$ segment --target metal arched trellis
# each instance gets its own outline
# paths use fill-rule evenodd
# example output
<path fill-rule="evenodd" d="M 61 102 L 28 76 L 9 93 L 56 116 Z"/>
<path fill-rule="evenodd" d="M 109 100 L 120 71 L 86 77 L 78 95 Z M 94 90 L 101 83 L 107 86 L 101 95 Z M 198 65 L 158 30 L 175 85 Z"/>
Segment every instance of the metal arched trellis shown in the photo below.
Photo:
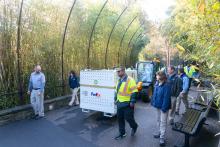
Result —
<path fill-rule="evenodd" d="M 107 59 L 108 55 L 107 57 L 108 53 L 108 48 L 111 37 L 116 26 L 121 17 L 127 9 L 129 7 L 125 7 L 119 16 L 116 20 L 109 35 L 106 47 L 105 54 L 105 68 L 107 68 Z"/>
<path fill-rule="evenodd" d="M 128 44 L 126 52 L 125 61 L 125 66 L 127 66 L 127 56 L 130 45 L 131 42 L 134 37 L 138 31 L 143 25 L 144 24 L 140 25 L 140 27 L 138 27 L 131 37 Z"/>
<path fill-rule="evenodd" d="M 64 84 L 65 86 L 64 81 L 64 47 L 66 34 L 68 26 L 69 20 L 71 16 L 71 14 L 76 2 L 76 0 L 74 0 L 74 1 L 71 8 L 66 22 L 63 35 L 62 43 L 61 47 L 62 51 L 61 52 L 61 69 L 62 79 L 63 95 L 64 93 Z"/>
<path fill-rule="evenodd" d="M 119 57 L 120 55 L 120 51 L 122 44 L 124 38 L 129 28 L 134 21 L 137 17 L 136 15 L 129 24 L 126 29 L 124 33 L 120 42 L 120 45 L 118 49 L 118 66 L 120 62 L 119 58 L 121 57 Z"/>
<path fill-rule="evenodd" d="M 21 31 L 20 33 L 21 23 L 22 14 L 23 4 L 23 0 L 21 2 L 19 15 L 18 19 L 17 38 L 17 47 L 16 51 L 17 55 L 17 69 L 18 83 L 19 93 L 19 97 L 21 101 L 22 104 L 23 102 L 23 89 L 22 74 L 21 68 L 20 61 L 21 63 L 20 58 L 21 60 L 20 51 L 21 47 L 20 45 Z"/>
<path fill-rule="evenodd" d="M 90 68 L 90 50 L 91 42 L 94 30 L 98 20 L 102 12 L 108 1 L 109 0 L 106 0 L 101 9 L 100 10 L 99 14 L 98 15 L 92 28 L 92 31 L 90 35 L 88 48 L 87 51 L 87 68 Z"/>
<path fill-rule="evenodd" d="M 133 44 L 134 45 L 137 43 L 138 39 L 143 37 L 142 34 L 143 36 L 143 32 L 141 32 L 136 38 Z M 132 54 L 133 50 L 132 48 L 130 54 L 129 58 L 132 59 Z M 130 62 L 130 64 L 131 64 L 131 63 Z"/>

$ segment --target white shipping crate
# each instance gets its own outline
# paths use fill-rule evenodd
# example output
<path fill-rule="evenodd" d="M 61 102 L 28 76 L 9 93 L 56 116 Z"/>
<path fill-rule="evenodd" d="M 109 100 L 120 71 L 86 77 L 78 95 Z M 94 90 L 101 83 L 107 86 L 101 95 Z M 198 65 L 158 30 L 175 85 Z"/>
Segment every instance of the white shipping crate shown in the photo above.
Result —
<path fill-rule="evenodd" d="M 113 115 L 116 114 L 117 110 L 115 105 L 114 100 L 115 87 L 118 79 L 117 72 L 114 70 L 91 70 L 85 71 L 87 70 L 83 71 L 80 71 L 80 108 L 88 110 L 91 110 L 103 112 L 106 114 L 108 113 Z M 135 79 L 137 79 L 137 75 L 135 70 L 129 70 L 125 72 L 127 73 L 127 74 Z"/>

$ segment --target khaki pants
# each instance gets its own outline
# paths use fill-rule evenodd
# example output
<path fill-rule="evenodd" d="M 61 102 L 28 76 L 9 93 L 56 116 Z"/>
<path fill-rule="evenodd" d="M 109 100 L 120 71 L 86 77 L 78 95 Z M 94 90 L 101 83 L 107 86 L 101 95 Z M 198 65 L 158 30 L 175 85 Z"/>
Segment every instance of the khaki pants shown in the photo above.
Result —
<path fill-rule="evenodd" d="M 72 98 L 70 102 L 69 103 L 70 106 L 72 106 L 75 101 L 76 106 L 77 105 L 79 104 L 79 99 L 77 94 L 79 89 L 79 87 L 75 88 L 70 90 L 72 90 Z"/>
<path fill-rule="evenodd" d="M 165 112 L 165 113 L 159 109 L 155 109 L 157 110 L 157 124 L 160 136 L 160 138 L 165 139 L 165 135 L 167 124 L 167 120 L 169 111 Z"/>
<path fill-rule="evenodd" d="M 44 93 L 41 93 L 39 96 L 40 90 L 32 90 L 31 95 L 31 104 L 34 110 L 35 115 L 44 116 Z"/>
<path fill-rule="evenodd" d="M 183 102 L 185 106 L 185 110 L 189 108 L 188 99 L 188 93 L 184 93 L 186 94 L 180 94 L 177 98 L 176 108 L 176 112 L 178 112 L 179 113 L 181 101 L 183 101 Z"/>
<path fill-rule="evenodd" d="M 170 120 L 174 119 L 176 108 L 177 97 L 172 96 L 171 99 L 171 109 L 169 111 L 169 120 Z"/>

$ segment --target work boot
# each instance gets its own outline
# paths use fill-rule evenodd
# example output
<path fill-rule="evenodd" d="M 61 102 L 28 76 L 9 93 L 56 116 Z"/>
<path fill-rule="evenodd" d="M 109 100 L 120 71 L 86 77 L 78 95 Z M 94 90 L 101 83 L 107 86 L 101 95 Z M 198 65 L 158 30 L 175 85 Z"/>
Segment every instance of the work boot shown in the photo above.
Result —
<path fill-rule="evenodd" d="M 160 138 L 160 142 L 159 140 L 160 146 L 165 146 L 165 142 L 164 138 Z"/>
<path fill-rule="evenodd" d="M 136 128 L 132 128 L 131 135 L 132 136 L 134 136 L 137 130 L 138 126 Z"/>
<path fill-rule="evenodd" d="M 122 134 L 120 134 L 115 137 L 114 139 L 117 140 L 122 139 L 126 137 L 126 133 Z"/>
<path fill-rule="evenodd" d="M 160 133 L 158 132 L 154 132 L 156 133 L 153 133 L 154 138 L 159 138 L 160 137 Z"/>
<path fill-rule="evenodd" d="M 46 116 L 39 116 L 39 115 L 35 118 L 36 120 L 44 118 Z"/>
<path fill-rule="evenodd" d="M 36 115 L 31 116 L 31 119 L 36 119 L 38 116 L 38 114 L 34 114 Z"/>

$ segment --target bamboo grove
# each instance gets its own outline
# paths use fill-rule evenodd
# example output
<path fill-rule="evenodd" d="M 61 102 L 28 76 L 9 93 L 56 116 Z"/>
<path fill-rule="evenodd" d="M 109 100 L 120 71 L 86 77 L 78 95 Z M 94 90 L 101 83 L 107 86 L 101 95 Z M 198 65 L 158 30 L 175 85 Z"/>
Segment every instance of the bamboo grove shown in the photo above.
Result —
<path fill-rule="evenodd" d="M 121 65 L 131 66 L 137 61 L 139 52 L 147 44 L 149 40 L 147 36 L 143 35 L 148 29 L 149 23 L 144 14 L 134 3 L 132 6 L 116 5 L 109 1 L 100 0 L 95 4 L 87 0 L 9 0 L 1 0 L 0 3 L 0 110 L 29 102 L 26 94 L 29 76 L 33 69 L 34 65 L 41 64 L 47 80 L 45 95 L 46 99 L 69 93 L 66 88 L 68 73 L 72 68 L 78 72 L 82 69 L 89 68 L 95 69 L 110 68 L 114 66 Z M 19 15 L 20 17 L 20 25 L 19 22 Z"/>

